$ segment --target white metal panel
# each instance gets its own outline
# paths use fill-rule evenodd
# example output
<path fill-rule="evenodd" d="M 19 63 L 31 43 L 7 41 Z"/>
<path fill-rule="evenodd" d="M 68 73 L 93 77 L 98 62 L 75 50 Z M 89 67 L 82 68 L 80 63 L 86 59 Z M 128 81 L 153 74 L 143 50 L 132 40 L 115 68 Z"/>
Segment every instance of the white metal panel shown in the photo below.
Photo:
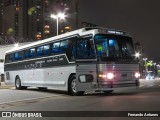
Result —
<path fill-rule="evenodd" d="M 15 78 L 17 74 L 20 78 L 22 83 L 22 86 L 28 86 L 43 87 L 47 87 L 52 88 L 58 90 L 63 90 L 67 91 L 68 89 L 68 79 L 71 73 L 76 73 L 76 67 L 74 66 L 68 66 L 62 67 L 58 66 L 58 67 L 49 68 L 41 69 L 23 70 L 19 71 L 11 71 L 10 74 L 10 80 L 7 80 L 6 83 L 10 84 L 14 84 L 15 82 Z"/>

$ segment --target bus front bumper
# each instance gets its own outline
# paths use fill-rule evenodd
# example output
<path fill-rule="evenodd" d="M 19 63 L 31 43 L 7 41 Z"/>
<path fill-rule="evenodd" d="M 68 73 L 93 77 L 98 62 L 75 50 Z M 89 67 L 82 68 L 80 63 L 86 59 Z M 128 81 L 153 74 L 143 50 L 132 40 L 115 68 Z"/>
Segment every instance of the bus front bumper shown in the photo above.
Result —
<path fill-rule="evenodd" d="M 139 84 L 139 80 L 135 80 L 135 81 L 120 82 L 115 82 L 111 81 L 107 82 L 104 82 L 98 85 L 98 90 L 102 91 L 107 90 L 116 90 L 126 88 L 124 89 L 128 88 L 126 89 L 131 88 L 138 88 Z"/>

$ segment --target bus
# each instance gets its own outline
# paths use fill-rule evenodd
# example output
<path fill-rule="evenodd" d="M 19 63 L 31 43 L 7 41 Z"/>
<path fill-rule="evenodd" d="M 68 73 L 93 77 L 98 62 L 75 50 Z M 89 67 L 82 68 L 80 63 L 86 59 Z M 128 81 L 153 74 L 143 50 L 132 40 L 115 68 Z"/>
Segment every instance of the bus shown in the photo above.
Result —
<path fill-rule="evenodd" d="M 83 28 L 81 29 L 66 33 L 39 41 L 7 51 L 5 55 L 4 71 L 5 71 L 6 84 L 14 84 L 16 89 L 25 89 L 28 87 L 36 87 L 40 89 L 51 89 L 63 91 L 68 91 L 69 94 L 74 95 L 82 95 L 86 92 L 91 91 L 102 91 L 106 93 L 111 92 L 116 89 L 124 87 L 135 87 L 139 85 L 139 79 L 140 75 L 139 70 L 139 65 L 135 58 L 134 46 L 133 42 L 132 37 L 125 32 L 117 30 L 113 30 L 104 28 Z"/>

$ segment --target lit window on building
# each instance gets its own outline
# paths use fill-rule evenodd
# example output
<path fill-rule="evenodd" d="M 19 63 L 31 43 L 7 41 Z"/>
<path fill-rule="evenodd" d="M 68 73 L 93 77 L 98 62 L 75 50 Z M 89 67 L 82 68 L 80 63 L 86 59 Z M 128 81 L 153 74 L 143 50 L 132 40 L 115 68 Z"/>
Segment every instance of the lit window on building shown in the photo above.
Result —
<path fill-rule="evenodd" d="M 17 13 L 20 9 L 19 7 L 16 7 L 16 8 Z"/>
<path fill-rule="evenodd" d="M 49 30 L 45 30 L 44 32 L 45 34 L 49 34 L 51 32 Z"/>
<path fill-rule="evenodd" d="M 71 31 L 71 27 L 69 26 L 65 26 L 64 28 L 65 32 L 70 32 Z"/>
<path fill-rule="evenodd" d="M 35 36 L 36 40 L 40 40 L 42 36 L 40 35 L 42 34 L 38 34 Z"/>
<path fill-rule="evenodd" d="M 49 25 L 45 25 L 45 26 L 43 27 L 47 29 L 51 27 Z"/>

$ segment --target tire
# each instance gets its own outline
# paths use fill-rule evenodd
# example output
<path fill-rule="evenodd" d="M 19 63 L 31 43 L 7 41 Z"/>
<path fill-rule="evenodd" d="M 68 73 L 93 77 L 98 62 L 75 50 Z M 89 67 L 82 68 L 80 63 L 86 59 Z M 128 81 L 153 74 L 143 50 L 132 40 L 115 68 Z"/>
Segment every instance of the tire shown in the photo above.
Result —
<path fill-rule="evenodd" d="M 113 92 L 113 90 L 108 90 L 106 91 L 102 91 L 106 94 L 109 94 Z"/>
<path fill-rule="evenodd" d="M 84 91 L 76 91 L 76 76 L 74 75 L 70 78 L 69 82 L 68 87 L 69 94 L 73 96 L 82 95 L 84 94 Z"/>
<path fill-rule="evenodd" d="M 19 77 L 16 77 L 15 84 L 15 88 L 19 90 L 26 89 L 28 88 L 25 86 L 21 86 L 21 81 Z"/>

